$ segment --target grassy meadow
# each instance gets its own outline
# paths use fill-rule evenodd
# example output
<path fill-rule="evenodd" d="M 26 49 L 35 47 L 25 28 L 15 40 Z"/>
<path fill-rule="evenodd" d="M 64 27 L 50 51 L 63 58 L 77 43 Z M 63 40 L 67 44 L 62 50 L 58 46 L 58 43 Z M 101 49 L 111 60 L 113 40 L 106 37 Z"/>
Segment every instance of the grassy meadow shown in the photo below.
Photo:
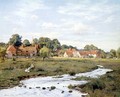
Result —
<path fill-rule="evenodd" d="M 120 97 L 119 91 L 120 89 L 120 79 L 119 81 L 120 75 L 120 60 L 112 59 L 85 59 L 67 58 L 55 58 L 45 59 L 45 61 L 44 61 L 40 58 L 19 58 L 15 59 L 6 59 L 5 62 L 0 63 L 0 89 L 9 88 L 9 87 L 13 87 L 19 84 L 20 80 L 21 80 L 33 77 L 42 76 L 63 75 L 61 74 L 75 74 L 77 73 L 90 71 L 97 68 L 97 65 L 102 65 L 106 68 L 114 69 L 113 70 L 113 72 L 109 73 L 108 73 L 100 78 L 101 79 L 89 79 L 89 78 L 87 79 L 92 81 L 91 82 L 83 86 L 79 86 L 81 89 L 82 87 L 83 92 L 87 92 L 91 95 L 93 95 L 89 97 Z M 25 69 L 29 67 L 33 63 L 35 67 L 29 72 L 25 72 Z M 76 80 L 81 80 L 81 78 L 76 78 L 78 79 L 73 79 Z M 86 79 L 88 78 L 84 78 L 82 79 Z M 95 85 L 99 85 L 100 86 L 97 86 Z M 105 96 L 103 95 L 106 94 Z M 93 87 L 95 86 L 95 88 Z M 104 86 L 101 86 L 102 85 Z M 97 95 L 99 96 L 96 96 Z"/>

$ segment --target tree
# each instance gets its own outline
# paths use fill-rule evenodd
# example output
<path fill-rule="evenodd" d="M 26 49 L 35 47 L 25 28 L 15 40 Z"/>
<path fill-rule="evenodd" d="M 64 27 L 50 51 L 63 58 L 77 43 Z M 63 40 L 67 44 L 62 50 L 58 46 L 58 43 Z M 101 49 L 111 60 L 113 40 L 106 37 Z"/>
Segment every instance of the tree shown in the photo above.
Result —
<path fill-rule="evenodd" d="M 117 52 L 117 58 L 120 58 L 120 47 L 118 48 L 116 54 Z"/>
<path fill-rule="evenodd" d="M 43 59 L 43 62 L 45 58 L 48 57 L 49 57 L 49 50 L 45 45 L 40 51 L 40 55 Z"/>
<path fill-rule="evenodd" d="M 84 50 L 89 50 L 87 51 L 94 50 L 98 50 L 98 47 L 97 47 L 92 44 L 90 45 L 86 45 L 84 48 Z"/>
<path fill-rule="evenodd" d="M 39 39 L 39 43 L 41 47 L 47 46 L 45 47 L 51 48 L 51 42 L 50 38 L 46 37 L 40 37 Z"/>
<path fill-rule="evenodd" d="M 30 46 L 31 45 L 29 41 L 30 40 L 25 39 L 23 42 L 23 46 Z"/>
<path fill-rule="evenodd" d="M 105 51 L 100 49 L 100 57 L 102 58 L 106 58 L 107 55 L 106 55 Z"/>
<path fill-rule="evenodd" d="M 60 47 L 64 50 L 64 49 L 68 49 L 70 47 L 64 44 Z"/>
<path fill-rule="evenodd" d="M 21 39 L 22 37 L 18 34 L 13 34 L 11 38 L 10 38 L 8 43 L 11 45 L 20 46 L 22 44 Z"/>
<path fill-rule="evenodd" d="M 52 42 L 52 46 L 51 47 L 53 51 L 57 51 L 56 50 L 61 48 L 61 44 L 60 43 L 57 39 L 53 39 Z"/>
<path fill-rule="evenodd" d="M 7 45 L 3 42 L 0 42 L 0 47 L 5 47 Z"/>
<path fill-rule="evenodd" d="M 112 49 L 110 51 L 110 57 L 112 58 L 116 57 L 116 50 Z"/>
<path fill-rule="evenodd" d="M 0 58 L 3 62 L 5 60 L 6 50 L 7 49 L 1 48 L 0 49 Z"/>
<path fill-rule="evenodd" d="M 78 50 L 77 49 L 77 47 L 73 47 L 72 45 L 69 45 L 69 48 L 74 49 Z"/>
<path fill-rule="evenodd" d="M 33 41 L 33 45 L 40 43 L 38 42 L 40 41 L 36 38 L 34 38 Z"/>
<path fill-rule="evenodd" d="M 45 40 L 46 44 L 46 47 L 50 49 L 51 49 L 52 45 L 51 43 L 51 39 L 50 38 L 46 38 Z"/>

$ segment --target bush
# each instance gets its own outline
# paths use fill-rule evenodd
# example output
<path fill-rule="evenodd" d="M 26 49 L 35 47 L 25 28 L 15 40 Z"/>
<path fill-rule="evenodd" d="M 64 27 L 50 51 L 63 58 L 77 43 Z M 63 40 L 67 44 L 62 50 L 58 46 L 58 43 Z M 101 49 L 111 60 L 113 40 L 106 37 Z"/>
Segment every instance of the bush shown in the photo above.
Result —
<path fill-rule="evenodd" d="M 87 83 L 89 88 L 91 88 L 94 92 L 94 90 L 99 89 L 101 90 L 105 88 L 105 86 L 104 82 L 103 82 L 98 79 L 94 79 L 89 83 Z"/>
<path fill-rule="evenodd" d="M 40 55 L 43 59 L 43 62 L 45 58 L 48 57 L 49 57 L 49 49 L 48 48 L 44 46 L 40 51 Z"/>

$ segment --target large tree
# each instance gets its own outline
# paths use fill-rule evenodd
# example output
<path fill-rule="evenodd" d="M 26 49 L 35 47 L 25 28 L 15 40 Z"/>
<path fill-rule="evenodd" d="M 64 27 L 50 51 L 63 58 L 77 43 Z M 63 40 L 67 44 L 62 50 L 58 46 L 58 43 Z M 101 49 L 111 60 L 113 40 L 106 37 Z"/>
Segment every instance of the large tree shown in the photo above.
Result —
<path fill-rule="evenodd" d="M 13 34 L 11 38 L 10 38 L 8 43 L 11 45 L 20 46 L 22 44 L 21 39 L 22 37 L 18 34 Z"/>
<path fill-rule="evenodd" d="M 51 47 L 53 51 L 57 51 L 56 50 L 61 48 L 61 45 L 59 41 L 57 40 L 59 39 L 53 39 L 52 42 L 52 46 Z"/>
<path fill-rule="evenodd" d="M 116 50 L 112 49 L 110 51 L 110 57 L 112 58 L 116 57 Z"/>
<path fill-rule="evenodd" d="M 47 57 L 49 57 L 49 49 L 45 46 L 41 49 L 40 50 L 40 55 L 43 59 L 43 60 Z"/>
<path fill-rule="evenodd" d="M 51 48 L 51 42 L 50 38 L 46 37 L 40 37 L 39 39 L 39 43 L 41 47 L 47 46 L 45 47 Z"/>
<path fill-rule="evenodd" d="M 64 49 L 68 49 L 70 47 L 65 44 L 64 44 L 60 47 L 64 50 Z"/>
<path fill-rule="evenodd" d="M 38 42 L 40 41 L 36 38 L 34 38 L 33 41 L 33 45 L 40 43 Z"/>
<path fill-rule="evenodd" d="M 23 46 L 30 46 L 31 45 L 28 39 L 25 39 L 23 42 Z"/>
<path fill-rule="evenodd" d="M 107 55 L 104 50 L 99 49 L 100 53 L 100 57 L 102 58 L 106 58 L 107 56 Z"/>
<path fill-rule="evenodd" d="M 97 47 L 92 44 L 90 45 L 86 45 L 84 48 L 84 50 L 89 50 L 87 51 L 92 50 L 98 50 L 98 47 Z"/>

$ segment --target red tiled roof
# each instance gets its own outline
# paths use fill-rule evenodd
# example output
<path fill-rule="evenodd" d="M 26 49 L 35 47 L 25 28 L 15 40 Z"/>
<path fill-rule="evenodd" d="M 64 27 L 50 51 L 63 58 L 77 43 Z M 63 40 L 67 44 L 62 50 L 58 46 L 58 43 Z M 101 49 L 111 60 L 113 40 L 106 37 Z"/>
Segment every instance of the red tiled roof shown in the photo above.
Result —
<path fill-rule="evenodd" d="M 74 49 L 69 48 L 69 49 L 66 50 L 66 54 L 69 56 L 73 56 L 73 52 L 77 51 Z"/>
<path fill-rule="evenodd" d="M 92 50 L 90 51 L 79 51 L 80 54 L 83 55 L 95 54 L 98 55 L 99 53 L 99 51 L 97 50 Z"/>
<path fill-rule="evenodd" d="M 12 45 L 11 45 L 7 48 L 6 53 L 9 52 L 13 53 L 12 54 L 16 55 L 16 51 L 17 51 L 15 47 Z"/>
<path fill-rule="evenodd" d="M 12 45 L 10 45 L 7 49 L 7 53 L 8 51 L 11 52 L 13 54 L 27 55 L 32 54 L 30 53 L 34 53 L 38 50 L 38 46 L 31 46 L 23 47 L 25 46 L 16 47 Z"/>

